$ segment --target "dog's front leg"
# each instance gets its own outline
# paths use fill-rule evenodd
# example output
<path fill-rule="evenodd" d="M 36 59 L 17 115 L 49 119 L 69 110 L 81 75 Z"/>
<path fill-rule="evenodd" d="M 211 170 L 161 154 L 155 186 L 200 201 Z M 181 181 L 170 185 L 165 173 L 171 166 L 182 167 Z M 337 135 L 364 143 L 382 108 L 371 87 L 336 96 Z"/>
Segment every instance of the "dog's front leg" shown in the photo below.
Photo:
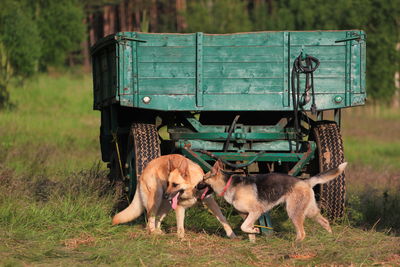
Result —
<path fill-rule="evenodd" d="M 254 227 L 254 224 L 257 219 L 261 216 L 261 213 L 257 212 L 250 212 L 247 216 L 245 220 L 241 226 L 241 230 L 244 232 L 252 234 L 256 234 L 260 233 L 260 232 L 259 228 Z"/>
<path fill-rule="evenodd" d="M 203 200 L 203 202 L 210 210 L 213 214 L 218 220 L 222 225 L 225 231 L 227 236 L 230 238 L 235 238 L 236 236 L 225 217 L 222 213 L 220 208 L 213 197 L 212 196 Z"/>
<path fill-rule="evenodd" d="M 184 226 L 185 208 L 179 205 L 178 205 L 175 210 L 176 215 L 177 227 L 177 234 L 179 238 L 184 238 L 185 233 Z"/>

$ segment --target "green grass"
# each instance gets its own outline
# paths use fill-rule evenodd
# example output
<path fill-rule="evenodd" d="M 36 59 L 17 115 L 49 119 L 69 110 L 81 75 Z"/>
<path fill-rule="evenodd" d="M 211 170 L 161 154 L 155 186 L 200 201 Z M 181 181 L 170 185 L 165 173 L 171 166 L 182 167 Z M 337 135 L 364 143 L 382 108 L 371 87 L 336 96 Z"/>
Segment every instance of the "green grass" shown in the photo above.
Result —
<path fill-rule="evenodd" d="M 99 113 L 92 110 L 91 76 L 68 72 L 64 74 L 42 75 L 22 86 L 14 86 L 10 91 L 15 108 L 0 112 L 0 265 L 5 266 L 45 265 L 50 266 L 97 266 L 101 265 L 124 266 L 205 266 L 350 265 L 400 265 L 399 228 L 400 201 L 399 197 L 400 183 L 398 177 L 399 164 L 400 116 L 398 112 L 384 109 L 377 111 L 345 111 L 343 130 L 346 157 L 350 164 L 348 172 L 348 209 L 346 218 L 342 222 L 333 224 L 333 235 L 327 234 L 319 225 L 306 221 L 306 240 L 300 244 L 294 243 L 295 231 L 280 207 L 272 212 L 275 235 L 267 237 L 259 237 L 256 244 L 249 243 L 239 229 L 241 220 L 228 204 L 220 202 L 229 220 L 241 238 L 234 240 L 226 239 L 221 225 L 201 206 L 188 209 L 186 219 L 187 237 L 183 240 L 177 239 L 174 213 L 169 213 L 163 226 L 167 234 L 162 236 L 149 236 L 143 228 L 144 222 L 143 217 L 134 224 L 111 227 L 110 222 L 114 208 L 115 198 L 107 180 L 104 164 L 99 162 L 100 154 L 98 141 Z"/>
<path fill-rule="evenodd" d="M 18 86 L 11 88 L 11 101 L 16 105 L 13 109 L 0 112 L 0 149 L 7 151 L 7 155 L 2 155 L 4 163 L 19 173 L 30 172 L 33 164 L 41 163 L 41 168 L 53 173 L 60 171 L 70 171 L 89 167 L 95 161 L 99 159 L 98 131 L 100 114 L 92 110 L 92 89 L 91 79 L 89 75 L 80 76 L 71 74 L 52 77 L 41 75 L 36 80 L 28 82 L 23 86 Z"/>
<path fill-rule="evenodd" d="M 384 140 L 375 140 L 367 138 L 351 137 L 346 137 L 344 143 L 346 159 L 350 162 L 374 167 L 381 170 L 390 167 L 391 169 L 396 170 L 400 170 L 400 141 L 396 142 L 388 142 Z"/>

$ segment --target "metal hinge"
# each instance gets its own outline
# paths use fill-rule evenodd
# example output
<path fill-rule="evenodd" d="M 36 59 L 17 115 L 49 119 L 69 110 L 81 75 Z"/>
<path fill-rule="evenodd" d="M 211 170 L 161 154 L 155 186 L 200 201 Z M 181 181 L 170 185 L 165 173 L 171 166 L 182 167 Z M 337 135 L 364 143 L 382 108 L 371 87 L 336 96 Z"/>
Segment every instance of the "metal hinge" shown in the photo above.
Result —
<path fill-rule="evenodd" d="M 146 40 L 138 39 L 125 36 L 115 36 L 115 38 L 114 36 L 115 40 L 119 41 L 123 40 L 121 41 L 125 40 L 130 41 L 143 42 L 147 42 Z"/>
<path fill-rule="evenodd" d="M 366 38 L 366 34 L 359 34 L 355 32 L 353 32 L 350 34 L 351 36 L 344 39 L 340 39 L 335 41 L 335 43 L 337 43 L 351 41 L 355 40 L 359 42 L 365 40 Z"/>

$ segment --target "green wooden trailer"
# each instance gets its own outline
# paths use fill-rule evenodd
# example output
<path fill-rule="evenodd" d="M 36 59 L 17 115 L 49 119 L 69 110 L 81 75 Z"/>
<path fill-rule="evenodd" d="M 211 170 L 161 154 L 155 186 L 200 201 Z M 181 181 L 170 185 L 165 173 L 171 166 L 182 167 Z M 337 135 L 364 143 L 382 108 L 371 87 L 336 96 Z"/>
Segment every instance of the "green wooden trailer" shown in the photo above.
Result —
<path fill-rule="evenodd" d="M 103 38 L 92 47 L 94 94 L 94 109 L 101 111 L 100 143 L 103 162 L 108 162 L 112 181 L 119 182 L 132 197 L 138 176 L 149 161 L 163 154 L 181 153 L 199 164 L 208 172 L 213 160 L 220 158 L 232 169 L 240 167 L 246 171 L 263 173 L 271 171 L 285 172 L 300 177 L 306 177 L 336 166 L 344 161 L 343 145 L 340 132 L 340 121 L 341 109 L 364 104 L 366 96 L 365 78 L 366 66 L 366 53 L 365 32 L 358 30 L 340 31 L 303 31 L 257 32 L 229 34 L 207 34 L 203 33 L 179 34 L 121 32 Z M 331 218 L 341 217 L 344 211 L 345 191 L 345 178 L 344 174 L 337 179 L 316 189 L 317 196 L 322 206 Z"/>

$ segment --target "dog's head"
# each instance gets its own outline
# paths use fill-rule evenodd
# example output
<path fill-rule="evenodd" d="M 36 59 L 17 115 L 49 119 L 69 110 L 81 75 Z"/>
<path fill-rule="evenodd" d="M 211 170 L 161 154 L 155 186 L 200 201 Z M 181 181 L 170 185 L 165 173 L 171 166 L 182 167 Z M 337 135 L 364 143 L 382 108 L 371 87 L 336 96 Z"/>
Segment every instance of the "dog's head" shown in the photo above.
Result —
<path fill-rule="evenodd" d="M 214 187 L 219 185 L 219 184 L 224 182 L 224 168 L 223 163 L 219 160 L 217 160 L 211 170 L 207 173 L 205 175 L 202 181 L 209 185 L 215 190 L 215 188 Z"/>
<path fill-rule="evenodd" d="M 179 199 L 190 199 L 194 198 L 194 192 L 196 184 L 192 183 L 189 171 L 189 164 L 187 159 L 181 160 L 179 162 L 170 159 L 168 165 L 168 170 L 169 174 L 167 182 L 167 188 L 165 192 L 165 198 L 172 202 L 172 207 L 175 208 Z"/>

